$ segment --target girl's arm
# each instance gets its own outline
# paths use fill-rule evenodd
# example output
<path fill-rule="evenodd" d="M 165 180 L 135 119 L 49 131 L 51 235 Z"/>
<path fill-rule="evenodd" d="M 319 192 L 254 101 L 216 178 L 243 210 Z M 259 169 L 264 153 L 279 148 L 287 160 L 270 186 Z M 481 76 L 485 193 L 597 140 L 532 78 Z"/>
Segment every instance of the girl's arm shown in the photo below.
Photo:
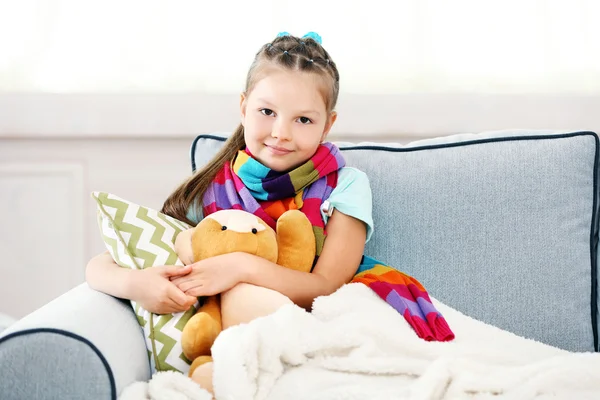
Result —
<path fill-rule="evenodd" d="M 90 260 L 86 268 L 86 280 L 91 288 L 119 298 L 134 300 L 147 310 L 159 314 L 163 314 L 184 311 L 196 302 L 196 298 L 185 294 L 169 281 L 169 277 L 181 276 L 190 272 L 192 267 L 170 266 L 159 266 L 142 270 L 135 270 L 121 267 L 116 264 L 109 253 L 105 252 L 98 255 Z"/>
<path fill-rule="evenodd" d="M 86 267 L 86 280 L 88 284 L 92 289 L 120 298 L 131 299 L 132 290 L 134 281 L 133 276 L 135 271 L 125 268 L 120 268 L 114 261 L 108 251 L 91 258 Z"/>
<path fill-rule="evenodd" d="M 362 221 L 346 215 L 336 210 L 329 219 L 327 226 L 328 235 L 322 252 L 312 273 L 302 272 L 283 267 L 257 256 L 241 252 L 226 254 L 209 258 L 192 264 L 192 272 L 187 275 L 173 278 L 172 282 L 186 294 L 194 296 L 204 296 L 222 293 L 243 282 L 275 290 L 291 299 L 295 303 L 304 308 L 310 308 L 314 299 L 319 296 L 330 294 L 352 279 L 360 264 L 366 240 L 366 226 Z"/>
<path fill-rule="evenodd" d="M 353 278 L 360 264 L 363 255 L 367 233 L 365 224 L 359 220 L 335 210 L 326 226 L 327 236 L 322 252 L 312 273 L 301 272 L 285 268 L 258 257 L 246 254 L 248 260 L 241 263 L 241 281 L 275 290 L 288 297 L 295 303 L 304 308 L 310 308 L 314 299 L 319 296 L 331 294 Z M 244 257 L 244 253 L 240 253 L 239 257 Z"/>

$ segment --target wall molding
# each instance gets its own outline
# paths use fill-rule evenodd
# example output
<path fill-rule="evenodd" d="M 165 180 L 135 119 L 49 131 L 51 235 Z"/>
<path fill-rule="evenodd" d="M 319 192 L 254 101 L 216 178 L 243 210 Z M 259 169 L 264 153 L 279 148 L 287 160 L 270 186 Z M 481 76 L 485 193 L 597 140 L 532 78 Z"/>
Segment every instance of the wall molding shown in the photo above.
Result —
<path fill-rule="evenodd" d="M 4 278 L 0 284 L 1 293 L 0 298 L 0 312 L 5 312 L 14 317 L 21 317 L 41 306 L 61 294 L 84 281 L 84 268 L 86 261 L 86 239 L 85 235 L 87 226 L 83 195 L 85 188 L 85 165 L 81 163 L 67 163 L 45 158 L 33 161 L 14 161 L 0 162 L 0 181 L 2 209 L 0 213 L 2 221 L 11 226 L 3 232 L 7 255 L 7 270 L 1 274 Z"/>
<path fill-rule="evenodd" d="M 428 138 L 458 133 L 475 133 L 483 131 L 509 129 L 589 130 L 600 131 L 600 95 L 552 94 L 498 94 L 434 93 L 389 95 L 341 93 L 337 109 L 340 116 L 332 131 L 334 139 L 376 138 L 383 140 Z M 101 138 L 112 137 L 143 138 L 188 138 L 203 133 L 232 131 L 239 118 L 239 94 L 182 93 L 160 94 L 153 93 L 141 94 L 72 94 L 0 93 L 0 138 Z"/>

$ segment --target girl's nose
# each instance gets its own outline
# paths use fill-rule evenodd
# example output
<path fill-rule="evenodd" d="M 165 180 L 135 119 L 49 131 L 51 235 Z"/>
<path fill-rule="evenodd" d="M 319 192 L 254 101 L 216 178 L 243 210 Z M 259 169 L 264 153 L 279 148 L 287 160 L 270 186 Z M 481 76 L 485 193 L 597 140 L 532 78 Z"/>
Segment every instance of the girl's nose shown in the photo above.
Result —
<path fill-rule="evenodd" d="M 274 138 L 281 140 L 290 140 L 291 138 L 291 126 L 288 124 L 284 122 L 278 122 L 273 125 L 271 136 Z"/>

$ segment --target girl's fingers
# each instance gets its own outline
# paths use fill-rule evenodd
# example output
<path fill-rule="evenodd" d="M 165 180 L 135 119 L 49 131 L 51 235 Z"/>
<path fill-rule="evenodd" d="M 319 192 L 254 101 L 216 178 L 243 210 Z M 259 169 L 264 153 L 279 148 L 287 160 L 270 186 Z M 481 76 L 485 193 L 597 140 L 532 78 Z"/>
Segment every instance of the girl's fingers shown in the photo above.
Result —
<path fill-rule="evenodd" d="M 188 301 L 188 297 L 183 291 L 174 286 L 173 285 L 169 291 L 168 298 L 176 304 L 183 307 L 187 305 Z"/>
<path fill-rule="evenodd" d="M 194 287 L 189 289 L 185 291 L 186 294 L 190 296 L 197 297 L 211 295 L 214 293 L 210 293 L 209 288 L 205 286 L 196 286 Z"/>
<path fill-rule="evenodd" d="M 179 287 L 185 294 L 198 297 L 199 295 L 192 294 L 201 291 L 202 291 L 206 289 L 206 284 L 205 286 L 202 282 L 196 281 L 193 282 L 187 282 L 179 286 Z M 192 292 L 194 293 L 189 293 Z"/>
<path fill-rule="evenodd" d="M 188 264 L 188 266 L 178 266 L 172 265 L 174 266 L 164 266 L 164 268 L 162 268 L 161 273 L 163 276 L 168 278 L 177 277 L 187 274 L 191 272 L 191 268 Z"/>
<path fill-rule="evenodd" d="M 197 288 L 202 288 L 205 284 L 206 283 L 200 280 L 186 280 L 188 281 L 183 281 L 177 284 L 175 284 L 182 292 L 186 292 L 192 289 Z"/>

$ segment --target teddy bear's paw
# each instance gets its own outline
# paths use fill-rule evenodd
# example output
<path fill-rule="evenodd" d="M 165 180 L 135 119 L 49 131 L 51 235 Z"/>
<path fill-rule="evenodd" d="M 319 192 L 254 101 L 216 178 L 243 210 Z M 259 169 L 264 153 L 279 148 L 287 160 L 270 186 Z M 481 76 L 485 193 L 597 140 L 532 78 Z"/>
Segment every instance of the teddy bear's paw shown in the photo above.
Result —
<path fill-rule="evenodd" d="M 195 370 L 200 366 L 213 361 L 212 357 L 210 356 L 200 356 L 195 359 L 192 363 L 189 370 L 188 374 L 189 378 L 193 376 Z"/>
<path fill-rule="evenodd" d="M 210 354 L 210 350 L 216 338 L 222 330 L 221 322 L 206 312 L 199 312 L 188 321 L 183 329 L 181 342 L 183 352 L 189 360 L 193 360 L 201 356 Z"/>

